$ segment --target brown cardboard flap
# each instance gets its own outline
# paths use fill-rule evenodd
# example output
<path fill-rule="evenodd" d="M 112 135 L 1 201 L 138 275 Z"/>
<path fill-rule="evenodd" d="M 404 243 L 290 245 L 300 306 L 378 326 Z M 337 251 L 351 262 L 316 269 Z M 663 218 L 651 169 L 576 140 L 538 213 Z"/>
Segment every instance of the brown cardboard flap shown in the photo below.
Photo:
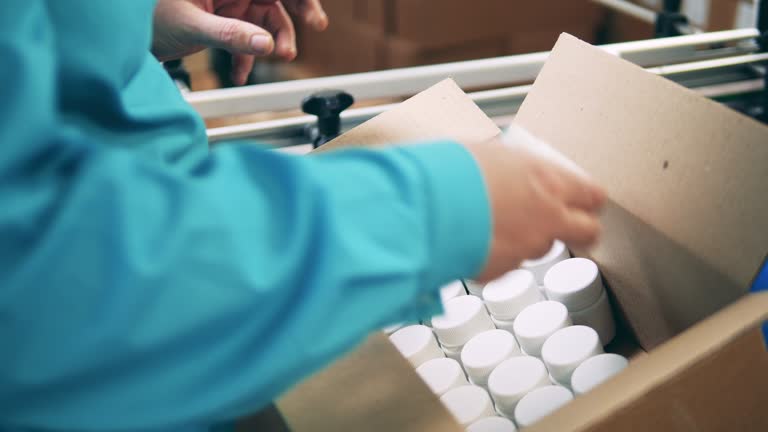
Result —
<path fill-rule="evenodd" d="M 768 293 L 749 295 L 633 362 L 622 373 L 528 429 L 530 432 L 561 431 L 579 432 L 640 431 L 695 431 L 699 432 L 732 431 L 768 431 L 768 354 L 759 326 L 768 319 Z"/>
<path fill-rule="evenodd" d="M 447 138 L 466 144 L 484 142 L 499 134 L 500 130 L 451 79 L 446 79 L 405 101 L 396 107 L 383 113 L 351 130 L 313 151 L 318 152 L 354 146 L 379 146 Z"/>
<path fill-rule="evenodd" d="M 606 187 L 613 202 L 603 217 L 605 226 L 604 241 L 588 255 L 596 260 L 642 345 L 649 349 L 745 294 L 768 250 L 768 142 L 768 129 L 764 125 L 566 34 L 561 36 L 514 121 L 568 156 Z"/>
<path fill-rule="evenodd" d="M 409 362 L 402 357 L 384 334 L 376 333 L 369 338 L 367 342 L 353 352 L 294 388 L 279 401 L 278 405 L 292 432 L 386 431 L 419 432 L 461 432 L 462 430 L 446 409 L 418 376 Z"/>

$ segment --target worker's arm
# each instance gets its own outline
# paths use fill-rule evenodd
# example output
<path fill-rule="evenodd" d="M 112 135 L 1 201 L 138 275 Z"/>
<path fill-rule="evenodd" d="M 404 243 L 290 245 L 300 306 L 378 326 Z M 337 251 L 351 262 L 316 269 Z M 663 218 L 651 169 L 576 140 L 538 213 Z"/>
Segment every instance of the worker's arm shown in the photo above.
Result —
<path fill-rule="evenodd" d="M 381 151 L 354 151 L 314 157 L 292 157 L 244 145 L 223 146 L 187 175 L 172 173 L 127 151 L 105 149 L 62 120 L 57 112 L 57 59 L 44 8 L 38 0 L 0 5 L 0 143 L 0 426 L 54 427 L 61 430 L 138 430 L 225 418 L 260 406 L 301 378 L 359 342 L 372 329 L 397 320 L 415 318 L 437 310 L 436 288 L 454 278 L 478 274 L 487 256 L 490 231 L 489 209 L 481 174 L 471 155 L 458 144 L 442 143 Z"/>

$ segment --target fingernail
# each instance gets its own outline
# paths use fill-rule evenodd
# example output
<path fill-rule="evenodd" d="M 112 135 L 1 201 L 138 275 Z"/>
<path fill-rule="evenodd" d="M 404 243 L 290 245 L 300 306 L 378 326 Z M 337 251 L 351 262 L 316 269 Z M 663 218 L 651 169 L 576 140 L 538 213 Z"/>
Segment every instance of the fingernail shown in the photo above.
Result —
<path fill-rule="evenodd" d="M 256 34 L 251 37 L 251 47 L 260 54 L 267 54 L 271 52 L 273 48 L 273 42 L 271 37 L 267 35 L 261 34 Z"/>

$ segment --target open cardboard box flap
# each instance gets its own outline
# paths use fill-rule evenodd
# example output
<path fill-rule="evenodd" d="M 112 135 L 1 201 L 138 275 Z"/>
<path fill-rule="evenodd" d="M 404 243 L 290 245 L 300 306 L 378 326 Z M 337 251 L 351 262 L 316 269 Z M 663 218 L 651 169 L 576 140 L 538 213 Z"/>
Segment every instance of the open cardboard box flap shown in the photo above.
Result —
<path fill-rule="evenodd" d="M 603 216 L 605 235 L 597 248 L 588 254 L 597 264 L 643 348 L 650 349 L 745 294 L 768 252 L 768 140 L 767 127 L 724 106 L 704 98 L 694 92 L 589 45 L 569 35 L 562 35 L 513 121 L 550 144 L 586 170 L 607 189 L 612 202 Z"/>
<path fill-rule="evenodd" d="M 599 247 L 585 253 L 597 261 L 615 299 L 643 348 L 650 349 L 742 297 L 765 257 L 768 243 L 768 198 L 768 128 L 754 121 L 568 35 L 562 35 L 514 122 L 548 142 L 585 169 L 607 188 L 612 201 L 603 217 L 605 231 Z M 768 411 L 759 405 L 768 399 L 768 356 L 758 328 L 768 317 L 768 294 L 748 296 L 638 360 L 615 379 L 533 427 L 531 431 L 558 430 L 768 430 Z M 354 353 L 289 392 L 278 404 L 293 430 L 458 431 L 436 399 L 386 339 L 377 334 Z M 373 145 L 449 137 L 468 144 L 486 141 L 500 131 L 451 80 L 446 80 L 325 145 L 321 151 L 352 145 Z"/>

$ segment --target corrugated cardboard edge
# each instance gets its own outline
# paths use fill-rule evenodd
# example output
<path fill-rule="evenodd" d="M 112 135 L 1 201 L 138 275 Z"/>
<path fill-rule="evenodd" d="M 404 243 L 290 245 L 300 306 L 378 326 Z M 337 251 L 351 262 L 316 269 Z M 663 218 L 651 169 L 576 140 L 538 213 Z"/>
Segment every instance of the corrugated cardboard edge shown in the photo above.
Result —
<path fill-rule="evenodd" d="M 369 147 L 380 147 L 441 139 L 449 139 L 468 145 L 487 141 L 500 133 L 499 128 L 483 112 L 458 86 L 452 79 L 445 79 L 393 108 L 371 119 L 316 149 L 311 154 L 339 149 L 362 146 Z"/>
<path fill-rule="evenodd" d="M 707 358 L 741 335 L 758 328 L 768 319 L 768 293 L 758 293 L 749 295 L 663 344 L 645 356 L 631 363 L 627 369 L 606 383 L 554 413 L 527 430 L 533 432 L 557 431 L 561 432 L 565 430 L 575 432 L 588 431 L 599 423 L 620 410 L 627 409 L 630 405 L 653 389 L 671 381 L 676 375 Z M 762 343 L 761 338 L 756 338 L 755 343 Z M 768 351 L 762 361 L 768 360 Z M 723 395 L 723 399 L 727 399 L 729 395 Z M 762 359 L 755 359 L 756 363 Z"/>

